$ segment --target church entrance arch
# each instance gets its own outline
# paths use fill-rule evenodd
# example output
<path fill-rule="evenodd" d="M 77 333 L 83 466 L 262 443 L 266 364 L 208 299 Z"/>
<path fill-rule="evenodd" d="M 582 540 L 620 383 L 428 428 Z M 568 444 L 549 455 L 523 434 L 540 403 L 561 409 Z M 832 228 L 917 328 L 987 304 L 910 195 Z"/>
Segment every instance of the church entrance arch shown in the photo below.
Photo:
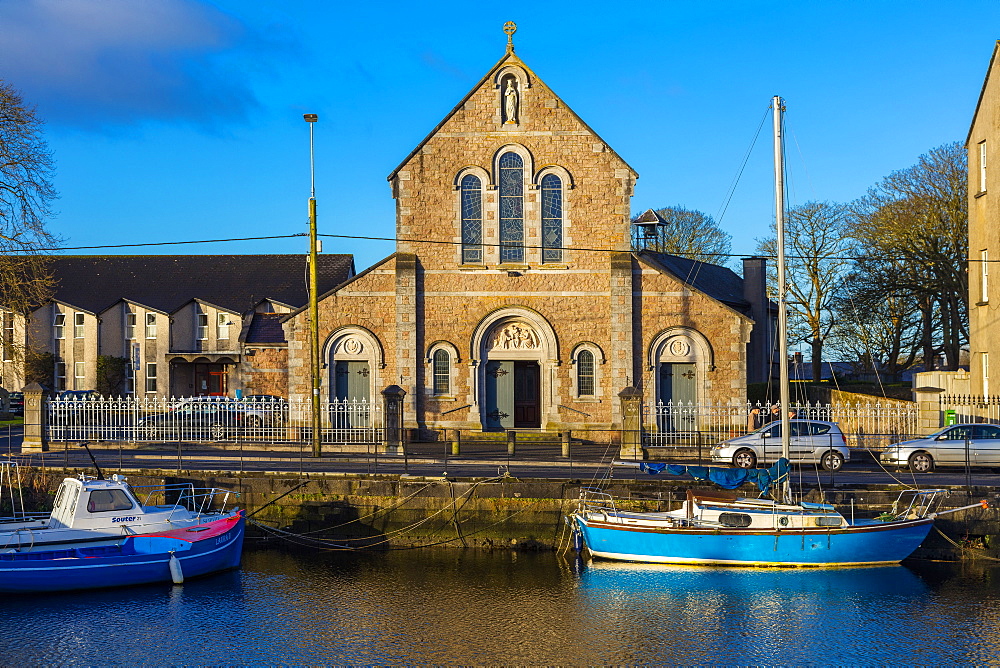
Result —
<path fill-rule="evenodd" d="M 548 323 L 536 313 L 519 309 L 504 312 L 481 323 L 473 345 L 479 353 L 478 358 L 480 371 L 477 380 L 481 426 L 487 431 L 540 428 L 547 408 L 545 397 L 548 390 L 547 371 L 551 365 L 550 352 L 555 349 L 554 335 Z"/>
<path fill-rule="evenodd" d="M 376 370 L 381 366 L 381 348 L 373 335 L 365 330 L 350 328 L 336 333 L 328 344 L 329 395 L 330 401 L 329 414 L 330 424 L 335 427 L 371 427 L 371 406 L 376 385 Z"/>
<path fill-rule="evenodd" d="M 677 327 L 668 329 L 655 338 L 650 351 L 650 365 L 656 390 L 655 397 L 656 404 L 657 428 L 661 431 L 694 431 L 698 429 L 695 408 L 705 394 L 706 371 L 712 369 L 712 351 L 705 337 L 698 332 L 689 328 Z"/>

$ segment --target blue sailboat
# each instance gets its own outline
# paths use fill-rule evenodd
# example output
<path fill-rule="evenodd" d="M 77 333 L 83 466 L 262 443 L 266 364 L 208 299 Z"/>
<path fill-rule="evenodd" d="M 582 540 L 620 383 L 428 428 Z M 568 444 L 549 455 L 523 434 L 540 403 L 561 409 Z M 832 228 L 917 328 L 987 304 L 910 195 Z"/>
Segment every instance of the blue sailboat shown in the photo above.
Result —
<path fill-rule="evenodd" d="M 839 567 L 898 563 L 913 553 L 926 537 L 937 515 L 986 505 L 982 503 L 935 513 L 934 506 L 947 490 L 918 490 L 903 494 L 891 510 L 876 520 L 849 521 L 829 504 L 792 502 L 788 473 L 789 417 L 782 411 L 782 459 L 771 469 L 760 469 L 750 472 L 712 467 L 676 467 L 670 473 L 688 473 L 732 489 L 747 482 L 755 482 L 764 495 L 774 486 L 779 488 L 774 500 L 762 498 L 740 498 L 735 495 L 689 492 L 680 509 L 667 512 L 632 512 L 618 509 L 612 496 L 595 489 L 583 489 L 578 507 L 569 517 L 576 533 L 594 557 L 624 561 L 681 564 L 799 567 Z M 787 360 L 786 308 L 784 267 L 783 100 L 777 95 L 772 100 L 774 136 L 777 245 L 779 360 Z M 787 364 L 780 364 L 780 406 L 790 406 Z"/>

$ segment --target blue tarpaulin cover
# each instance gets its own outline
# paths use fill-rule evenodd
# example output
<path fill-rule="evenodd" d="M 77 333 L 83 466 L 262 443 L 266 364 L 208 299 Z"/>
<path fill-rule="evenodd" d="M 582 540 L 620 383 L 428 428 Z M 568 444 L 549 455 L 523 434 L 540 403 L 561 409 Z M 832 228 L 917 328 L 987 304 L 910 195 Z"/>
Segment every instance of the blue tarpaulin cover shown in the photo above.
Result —
<path fill-rule="evenodd" d="M 781 480 L 788 473 L 789 461 L 782 457 L 771 467 L 767 469 L 747 469 L 700 466 L 690 466 L 675 464 L 639 462 L 639 466 L 641 470 L 653 475 L 663 472 L 673 475 L 679 475 L 688 474 L 699 480 L 708 480 L 725 489 L 736 489 L 747 481 L 756 485 L 762 493 L 767 494 L 771 485 Z"/>

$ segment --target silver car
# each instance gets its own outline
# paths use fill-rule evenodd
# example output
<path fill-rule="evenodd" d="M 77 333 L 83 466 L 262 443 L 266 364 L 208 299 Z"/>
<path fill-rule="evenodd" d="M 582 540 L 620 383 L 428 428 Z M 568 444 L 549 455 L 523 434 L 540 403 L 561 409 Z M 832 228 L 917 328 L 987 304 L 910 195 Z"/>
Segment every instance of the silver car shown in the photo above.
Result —
<path fill-rule="evenodd" d="M 828 471 L 839 471 L 851 456 L 844 435 L 836 423 L 816 420 L 791 420 L 789 460 L 793 463 L 806 464 L 818 464 Z M 713 462 L 730 464 L 740 468 L 753 468 L 762 464 L 769 465 L 777 461 L 782 456 L 781 421 L 769 424 L 751 433 L 724 441 L 714 447 L 711 454 Z"/>
<path fill-rule="evenodd" d="M 905 441 L 889 446 L 881 452 L 879 459 L 884 466 L 901 467 L 908 467 L 915 473 L 931 472 L 936 466 L 965 466 L 967 462 L 971 466 L 1000 467 L 1000 426 L 985 424 L 957 424 L 945 428 L 925 437 Z"/>

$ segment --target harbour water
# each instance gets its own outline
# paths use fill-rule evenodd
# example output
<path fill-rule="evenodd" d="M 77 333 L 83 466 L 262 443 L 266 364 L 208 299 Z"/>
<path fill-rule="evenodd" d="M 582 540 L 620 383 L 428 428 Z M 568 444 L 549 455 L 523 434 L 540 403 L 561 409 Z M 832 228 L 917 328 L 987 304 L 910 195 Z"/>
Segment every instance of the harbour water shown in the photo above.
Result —
<path fill-rule="evenodd" d="M 977 664 L 1000 663 L 1000 565 L 915 563 L 904 566 L 828 571 L 681 568 L 584 562 L 551 554 L 433 550 L 400 551 L 377 554 L 298 552 L 253 549 L 245 552 L 243 569 L 177 586 L 159 586 L 50 596 L 4 597 L 0 641 L 0 665 L 38 665 L 511 664 Z"/>

